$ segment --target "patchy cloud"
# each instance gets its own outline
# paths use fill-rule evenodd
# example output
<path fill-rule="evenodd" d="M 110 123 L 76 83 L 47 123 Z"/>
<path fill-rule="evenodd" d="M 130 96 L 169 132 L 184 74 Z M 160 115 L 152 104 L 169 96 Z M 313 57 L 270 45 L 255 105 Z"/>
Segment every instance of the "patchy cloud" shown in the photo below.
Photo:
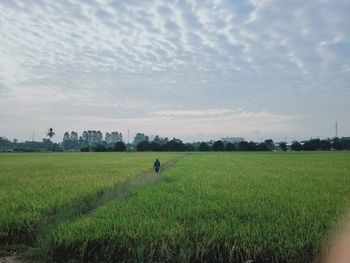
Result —
<path fill-rule="evenodd" d="M 348 12 L 350 5 L 349 0 L 319 1 L 283 1 L 269 0 L 231 1 L 227 0 L 197 1 L 184 0 L 176 1 L 136 1 L 96 0 L 82 1 L 2 0 L 0 6 L 0 117 L 7 126 L 0 126 L 0 135 L 22 139 L 28 138 L 27 131 L 41 131 L 50 126 L 56 127 L 58 135 L 66 130 L 95 128 L 104 130 L 115 129 L 124 132 L 131 127 L 135 132 L 143 130 L 165 136 L 184 136 L 180 128 L 185 121 L 189 131 L 185 136 L 189 140 L 196 139 L 199 133 L 214 137 L 214 132 L 255 138 L 256 134 L 250 131 L 259 130 L 265 136 L 277 136 L 295 138 L 315 136 L 333 136 L 332 125 L 336 119 L 345 136 L 350 132 L 350 124 L 344 113 L 350 111 L 350 33 Z M 227 118 L 235 117 L 236 126 L 227 126 Z M 267 119 L 284 120 L 271 123 L 269 128 L 262 122 Z M 197 118 L 202 123 L 196 127 L 193 121 Z"/>
<path fill-rule="evenodd" d="M 216 108 L 211 109 L 197 110 L 161 110 L 151 113 L 152 116 L 156 116 L 161 118 L 170 119 L 249 119 L 247 118 L 263 121 L 275 121 L 286 122 L 294 119 L 290 116 L 285 116 L 268 112 L 260 111 L 262 112 L 252 112 L 241 109 Z"/>

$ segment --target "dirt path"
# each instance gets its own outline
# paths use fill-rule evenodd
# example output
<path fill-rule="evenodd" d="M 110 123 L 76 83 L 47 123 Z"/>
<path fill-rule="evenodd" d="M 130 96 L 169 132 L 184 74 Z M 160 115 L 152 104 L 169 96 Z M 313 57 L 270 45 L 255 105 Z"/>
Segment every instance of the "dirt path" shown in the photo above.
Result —
<path fill-rule="evenodd" d="M 16 256 L 6 256 L 8 257 L 0 258 L 0 263 L 20 263 L 24 262 L 22 261 Z"/>
<path fill-rule="evenodd" d="M 158 175 L 152 170 L 130 177 L 124 181 L 119 183 L 116 185 L 106 189 L 92 196 L 87 195 L 72 202 L 64 206 L 57 208 L 55 212 L 46 217 L 42 227 L 39 232 L 39 236 L 43 233 L 40 232 L 46 232 L 59 222 L 66 221 L 72 221 L 80 217 L 86 216 L 88 214 L 93 212 L 100 207 L 111 201 L 115 202 L 121 200 L 132 193 L 136 190 L 152 183 L 165 179 L 161 174 L 170 169 L 178 162 L 188 156 L 188 154 L 184 154 L 162 165 L 159 175 Z"/>
<path fill-rule="evenodd" d="M 18 252 L 18 255 L 15 255 L 16 251 L 12 251 L 10 256 L 0 257 L 0 263 L 12 263 L 35 262 L 39 262 L 35 255 L 34 256 L 27 252 L 31 250 L 37 251 L 42 249 L 42 244 L 45 244 L 50 233 L 58 223 L 65 221 L 73 221 L 79 218 L 87 215 L 93 212 L 100 207 L 111 201 L 115 202 L 121 200 L 135 191 L 150 184 L 166 179 L 161 174 L 170 169 L 176 165 L 181 160 L 187 157 L 190 154 L 184 154 L 162 165 L 160 172 L 157 176 L 153 170 L 152 170 L 129 178 L 125 181 L 91 196 L 87 196 L 74 200 L 70 203 L 60 207 L 57 207 L 55 211 L 43 217 L 40 227 L 37 234 L 37 240 L 33 247 L 23 252 Z M 42 254 L 48 251 L 41 251 Z"/>

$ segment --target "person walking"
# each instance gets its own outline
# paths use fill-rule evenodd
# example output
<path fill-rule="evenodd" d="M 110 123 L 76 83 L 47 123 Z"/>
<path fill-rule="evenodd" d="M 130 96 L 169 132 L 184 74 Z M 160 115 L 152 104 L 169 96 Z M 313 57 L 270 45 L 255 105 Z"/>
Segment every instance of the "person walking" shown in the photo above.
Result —
<path fill-rule="evenodd" d="M 158 158 L 157 158 L 155 162 L 154 163 L 154 169 L 157 175 L 158 175 L 160 168 L 160 162 Z"/>

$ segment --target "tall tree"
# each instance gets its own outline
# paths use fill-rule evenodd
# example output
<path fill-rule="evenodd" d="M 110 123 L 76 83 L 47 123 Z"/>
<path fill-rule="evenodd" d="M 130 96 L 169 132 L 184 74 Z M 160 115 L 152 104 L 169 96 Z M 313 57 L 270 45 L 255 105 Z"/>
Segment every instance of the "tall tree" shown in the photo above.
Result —
<path fill-rule="evenodd" d="M 268 146 L 266 142 L 261 142 L 263 143 L 259 143 L 257 147 L 257 150 L 260 151 L 270 151 L 270 147 Z"/>
<path fill-rule="evenodd" d="M 225 149 L 224 143 L 220 140 L 216 141 L 215 141 L 212 147 L 213 151 L 224 151 Z"/>
<path fill-rule="evenodd" d="M 226 151 L 235 151 L 236 149 L 236 147 L 234 143 L 230 142 L 229 141 L 226 145 Z"/>
<path fill-rule="evenodd" d="M 287 146 L 285 142 L 280 142 L 279 145 L 282 151 L 287 151 Z"/>
<path fill-rule="evenodd" d="M 299 142 L 295 141 L 294 141 L 291 146 L 291 150 L 296 151 L 300 151 L 304 148 L 303 147 Z"/>
<path fill-rule="evenodd" d="M 63 138 L 63 142 L 68 141 L 70 140 L 69 133 L 67 132 L 65 132 Z"/>
<path fill-rule="evenodd" d="M 137 144 L 137 151 L 146 151 L 150 150 L 150 145 L 148 141 L 141 141 L 141 142 Z"/>
<path fill-rule="evenodd" d="M 149 148 L 151 151 L 160 151 L 161 149 L 161 145 L 157 142 L 153 140 L 151 143 L 150 141 Z"/>
<path fill-rule="evenodd" d="M 97 144 L 101 144 L 103 140 L 103 135 L 101 131 L 97 131 L 96 136 L 96 142 Z"/>
<path fill-rule="evenodd" d="M 55 131 L 54 133 L 53 128 L 49 128 L 46 134 L 47 134 L 47 135 L 50 139 L 55 135 Z"/>
<path fill-rule="evenodd" d="M 149 141 L 149 137 L 143 133 L 137 133 L 134 139 L 134 142 L 132 142 L 136 145 L 140 144 L 139 143 L 144 141 L 148 142 Z"/>
<path fill-rule="evenodd" d="M 158 135 L 156 135 L 152 141 L 153 142 L 160 144 L 162 140 L 162 138 Z"/>
<path fill-rule="evenodd" d="M 308 141 L 304 142 L 303 146 L 303 150 L 306 151 L 311 151 L 320 150 L 321 148 L 321 140 L 317 138 L 315 139 L 311 139 Z"/>
<path fill-rule="evenodd" d="M 274 148 L 274 143 L 272 139 L 268 139 L 264 141 L 265 145 L 267 146 L 268 150 L 273 151 L 275 147 Z"/>
<path fill-rule="evenodd" d="M 210 151 L 211 149 L 211 148 L 208 143 L 204 142 L 201 142 L 198 149 L 200 151 Z"/>
<path fill-rule="evenodd" d="M 8 149 L 11 148 L 12 143 L 11 142 L 11 141 L 4 137 L 0 137 L 0 151 L 3 151 Z"/>
<path fill-rule="evenodd" d="M 78 136 L 77 132 L 73 131 L 71 131 L 70 136 L 70 140 L 74 142 L 78 141 Z"/>
<path fill-rule="evenodd" d="M 88 140 L 89 136 L 87 131 L 84 131 L 82 135 L 82 140 L 88 142 Z"/>
<path fill-rule="evenodd" d="M 114 150 L 118 152 L 122 152 L 126 151 L 126 145 L 123 143 L 125 142 L 119 141 L 117 142 L 116 142 L 114 146 Z"/>
<path fill-rule="evenodd" d="M 247 141 L 242 141 L 240 142 L 239 142 L 238 146 L 238 150 L 241 151 L 247 151 L 249 147 L 249 146 Z"/>
<path fill-rule="evenodd" d="M 115 143 L 121 141 L 122 141 L 122 133 L 119 133 L 115 131 L 111 133 L 111 139 L 113 143 Z"/>
<path fill-rule="evenodd" d="M 330 140 L 324 139 L 325 140 L 321 140 L 320 145 L 321 150 L 330 150 L 332 146 Z"/>
<path fill-rule="evenodd" d="M 342 147 L 345 151 L 346 148 L 346 150 L 350 150 L 350 137 L 342 137 L 341 141 L 342 145 Z"/>
<path fill-rule="evenodd" d="M 71 143 L 70 139 L 69 134 L 68 132 L 65 132 L 63 138 L 63 140 L 62 145 L 64 150 L 69 150 L 71 145 Z"/>
<path fill-rule="evenodd" d="M 168 142 L 167 143 L 162 145 L 161 149 L 164 151 L 186 151 L 186 147 L 182 141 L 178 139 L 174 138 Z"/>
<path fill-rule="evenodd" d="M 336 138 L 333 138 L 332 143 L 332 148 L 336 150 L 343 150 L 343 147 L 342 142 L 338 137 L 334 137 Z"/>
<path fill-rule="evenodd" d="M 258 149 L 258 147 L 256 143 L 252 141 L 251 140 L 248 144 L 248 151 L 257 151 Z"/>
<path fill-rule="evenodd" d="M 186 143 L 185 146 L 186 151 L 195 151 L 195 148 L 193 144 L 191 143 Z"/>
<path fill-rule="evenodd" d="M 105 140 L 107 143 L 108 144 L 112 143 L 113 142 L 111 136 L 109 132 L 106 132 L 105 136 Z"/>

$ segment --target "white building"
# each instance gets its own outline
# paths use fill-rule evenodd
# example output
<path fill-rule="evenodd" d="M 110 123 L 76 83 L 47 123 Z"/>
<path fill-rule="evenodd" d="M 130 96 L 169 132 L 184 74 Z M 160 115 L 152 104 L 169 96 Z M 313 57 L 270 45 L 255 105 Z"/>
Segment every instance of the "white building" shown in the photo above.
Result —
<path fill-rule="evenodd" d="M 244 138 L 240 137 L 224 137 L 226 138 L 221 138 L 221 140 L 225 143 L 230 143 L 228 142 L 233 143 L 238 143 L 244 141 Z"/>

